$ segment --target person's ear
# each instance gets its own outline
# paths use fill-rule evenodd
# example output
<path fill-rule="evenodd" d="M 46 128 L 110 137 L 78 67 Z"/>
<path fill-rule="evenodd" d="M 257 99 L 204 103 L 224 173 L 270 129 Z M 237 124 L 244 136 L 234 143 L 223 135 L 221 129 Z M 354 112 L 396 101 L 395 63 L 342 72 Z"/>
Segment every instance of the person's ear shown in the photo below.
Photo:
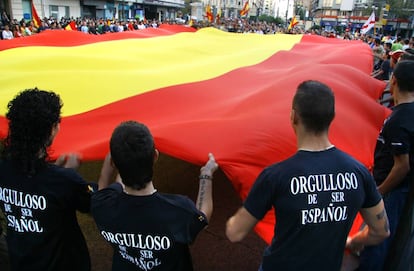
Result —
<path fill-rule="evenodd" d="M 154 162 L 155 164 L 158 160 L 159 156 L 159 152 L 156 148 L 155 150 L 154 155 Z"/>
<path fill-rule="evenodd" d="M 397 82 L 395 77 L 396 76 L 392 75 L 390 81 L 389 80 L 390 88 L 390 93 L 393 94 L 394 94 L 396 86 L 397 86 Z"/>
<path fill-rule="evenodd" d="M 291 124 L 293 125 L 297 125 L 298 123 L 298 117 L 296 111 L 293 109 L 292 108 L 290 115 Z"/>

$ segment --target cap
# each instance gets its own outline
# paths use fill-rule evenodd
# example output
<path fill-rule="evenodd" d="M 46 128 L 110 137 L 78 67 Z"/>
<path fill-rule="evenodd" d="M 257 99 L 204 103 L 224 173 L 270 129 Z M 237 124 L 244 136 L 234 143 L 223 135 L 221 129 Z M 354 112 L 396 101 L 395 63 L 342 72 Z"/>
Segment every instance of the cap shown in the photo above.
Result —
<path fill-rule="evenodd" d="M 391 51 L 389 54 L 394 61 L 397 62 L 400 57 L 404 52 L 404 50 L 398 50 L 394 51 Z"/>

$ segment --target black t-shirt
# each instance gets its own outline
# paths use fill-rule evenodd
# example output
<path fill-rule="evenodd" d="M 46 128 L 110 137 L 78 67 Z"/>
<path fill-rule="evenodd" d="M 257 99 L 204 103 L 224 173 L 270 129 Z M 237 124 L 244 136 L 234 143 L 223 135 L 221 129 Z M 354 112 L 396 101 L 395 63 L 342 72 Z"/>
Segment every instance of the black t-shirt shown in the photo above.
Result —
<path fill-rule="evenodd" d="M 388 59 L 386 60 L 384 60 L 381 65 L 381 69 L 383 72 L 380 77 L 380 78 L 377 79 L 384 80 L 389 80 L 389 76 L 391 68 L 390 65 L 390 60 Z"/>
<path fill-rule="evenodd" d="M 49 270 L 78 270 L 85 271 L 90 270 L 90 258 L 84 237 L 77 222 L 76 211 L 89 212 L 90 202 L 89 186 L 75 170 L 49 165 L 31 177 L 22 175 L 10 161 L 0 161 L 0 206 L 5 215 L 7 223 L 7 240 L 12 270 L 44 271 Z"/>
<path fill-rule="evenodd" d="M 147 196 L 134 196 L 123 193 L 121 185 L 116 183 L 95 193 L 92 197 L 91 211 L 102 236 L 111 244 L 114 250 L 112 270 L 120 270 L 124 271 L 133 270 L 193 270 L 191 257 L 188 245 L 194 241 L 198 233 L 208 224 L 204 214 L 197 210 L 193 202 L 187 197 L 179 195 L 163 194 L 157 192 Z"/>
<path fill-rule="evenodd" d="M 413 119 L 414 113 L 414 103 L 404 103 L 395 106 L 392 113 L 384 123 L 378 137 L 374 155 L 374 162 L 373 175 L 378 185 L 380 185 L 385 179 L 391 170 L 394 162 L 393 155 L 409 154 L 410 158 L 410 172 L 399 186 L 408 186 L 410 181 L 410 177 L 413 173 L 414 163 L 414 123 Z"/>
<path fill-rule="evenodd" d="M 319 152 L 299 151 L 289 159 L 268 167 L 257 178 L 243 206 L 255 217 L 260 220 L 274 206 L 277 221 L 273 238 L 270 246 L 265 250 L 262 265 L 264 270 L 274 270 L 295 271 L 299 270 L 316 271 L 331 271 L 340 270 L 346 239 L 355 217 L 360 208 L 368 208 L 376 205 L 381 199 L 371 174 L 364 166 L 343 152 L 333 147 L 327 150 Z"/>

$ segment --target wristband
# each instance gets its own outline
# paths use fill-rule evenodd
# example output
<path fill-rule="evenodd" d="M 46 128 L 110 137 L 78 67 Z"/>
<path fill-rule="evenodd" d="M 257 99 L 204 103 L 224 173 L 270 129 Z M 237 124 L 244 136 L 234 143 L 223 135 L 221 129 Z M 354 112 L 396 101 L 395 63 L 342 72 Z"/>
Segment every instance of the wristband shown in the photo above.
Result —
<path fill-rule="evenodd" d="M 203 179 L 212 180 L 212 176 L 208 175 L 200 175 L 199 178 L 201 181 Z"/>

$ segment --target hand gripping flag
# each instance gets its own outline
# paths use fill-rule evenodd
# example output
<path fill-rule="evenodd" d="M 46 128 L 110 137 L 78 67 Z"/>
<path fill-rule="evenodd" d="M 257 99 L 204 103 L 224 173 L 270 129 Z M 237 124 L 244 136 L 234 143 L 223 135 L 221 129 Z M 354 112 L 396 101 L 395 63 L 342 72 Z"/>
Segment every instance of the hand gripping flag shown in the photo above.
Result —
<path fill-rule="evenodd" d="M 372 13 L 366 22 L 365 22 L 360 31 L 362 33 L 360 34 L 365 34 L 375 26 L 375 13 L 373 10 Z"/>
<path fill-rule="evenodd" d="M 287 158 L 296 152 L 296 139 L 290 124 L 291 103 L 298 84 L 307 79 L 319 80 L 329 85 L 336 94 L 336 115 L 329 134 L 333 143 L 369 167 L 372 165 L 376 137 L 389 110 L 376 103 L 385 83 L 370 77 L 373 66 L 371 48 L 362 42 L 331 39 L 310 35 L 267 35 L 226 33 L 213 28 L 206 28 L 196 31 L 191 27 L 176 25 L 163 25 L 157 29 L 152 28 L 102 35 L 85 35 L 77 31 L 46 31 L 26 38 L 0 42 L 1 75 L 0 116 L 0 137 L 7 135 L 7 121 L 4 116 L 8 102 L 21 90 L 34 87 L 59 93 L 64 103 L 62 114 L 61 129 L 50 149 L 51 157 L 73 152 L 80 153 L 84 160 L 103 159 L 109 149 L 109 138 L 114 128 L 122 121 L 133 120 L 145 123 L 152 130 L 157 148 L 163 153 L 197 165 L 203 165 L 208 152 L 212 152 L 241 199 L 245 198 L 256 178 L 264 167 Z M 270 242 L 276 220 L 273 210 L 254 229 L 265 241 Z M 348 58 L 348 51 L 353 51 L 354 58 Z M 361 224 L 359 218 L 353 231 Z"/>

